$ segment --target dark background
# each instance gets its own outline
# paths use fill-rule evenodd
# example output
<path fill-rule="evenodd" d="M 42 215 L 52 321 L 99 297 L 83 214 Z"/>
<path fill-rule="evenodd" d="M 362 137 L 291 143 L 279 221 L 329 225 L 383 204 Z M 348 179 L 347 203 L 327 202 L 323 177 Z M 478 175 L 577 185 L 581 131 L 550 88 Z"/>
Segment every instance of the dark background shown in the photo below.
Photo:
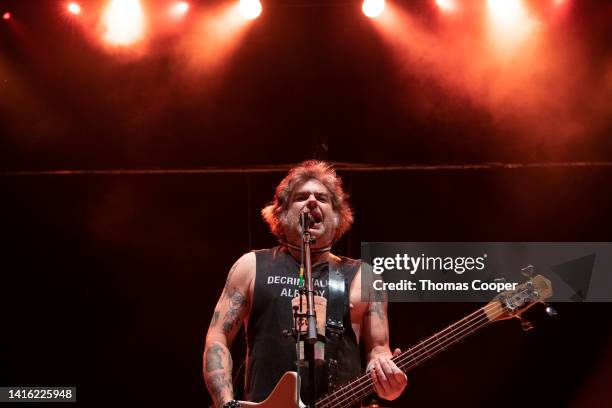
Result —
<path fill-rule="evenodd" d="M 14 12 L 10 24 L 0 23 L 0 168 L 2 247 L 0 293 L 3 326 L 0 354 L 0 385 L 76 385 L 80 406 L 117 404 L 120 399 L 136 403 L 206 406 L 210 402 L 201 377 L 201 356 L 206 328 L 229 267 L 243 252 L 275 244 L 258 214 L 291 163 L 314 157 L 342 163 L 339 168 L 357 214 L 354 228 L 336 246 L 335 252 L 359 258 L 360 241 L 611 241 L 611 117 L 598 117 L 599 124 L 559 139 L 556 134 L 533 136 L 525 126 L 515 126 L 469 98 L 415 74 L 399 75 L 392 54 L 360 12 L 358 2 L 271 2 L 223 66 L 205 74 L 183 73 L 171 49 L 176 37 L 156 38 L 150 52 L 138 58 L 120 58 L 95 46 L 59 12 L 60 1 L 0 1 L 0 7 Z M 559 317 L 549 320 L 539 307 L 532 311 L 536 329 L 524 334 L 516 321 L 495 324 L 410 374 L 410 387 L 394 406 L 515 406 L 606 406 L 611 403 L 612 347 L 609 304 L 558 304 Z M 610 5 L 606 2 L 574 1 L 563 26 L 558 28 L 579 40 L 584 58 L 574 63 L 595 80 L 610 75 Z M 390 308 L 392 346 L 406 348 L 481 306 L 476 304 L 393 304 Z M 401 2 L 402 7 L 433 27 L 438 19 L 429 2 Z M 609 84 L 597 96 L 609 102 Z M 236 340 L 236 367 L 244 342 Z M 439 107 L 424 113 L 422 103 Z M 495 163 L 481 167 L 451 165 Z M 395 171 L 374 166 L 398 165 Z"/>

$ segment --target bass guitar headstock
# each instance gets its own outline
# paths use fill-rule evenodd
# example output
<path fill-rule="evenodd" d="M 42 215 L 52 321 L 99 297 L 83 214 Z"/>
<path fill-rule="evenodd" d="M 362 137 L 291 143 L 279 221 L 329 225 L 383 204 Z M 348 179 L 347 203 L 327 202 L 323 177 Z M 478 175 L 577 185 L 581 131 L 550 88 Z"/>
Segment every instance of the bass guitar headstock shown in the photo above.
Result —
<path fill-rule="evenodd" d="M 502 292 L 484 307 L 485 313 L 490 321 L 504 320 L 514 318 L 518 318 L 522 321 L 523 329 L 527 330 L 533 327 L 531 323 L 521 319 L 521 314 L 534 305 L 538 303 L 543 303 L 552 296 L 553 292 L 550 280 L 541 275 L 536 275 L 525 282 L 517 286 L 516 289 Z M 547 305 L 546 312 L 551 316 L 556 314 L 553 308 Z"/>

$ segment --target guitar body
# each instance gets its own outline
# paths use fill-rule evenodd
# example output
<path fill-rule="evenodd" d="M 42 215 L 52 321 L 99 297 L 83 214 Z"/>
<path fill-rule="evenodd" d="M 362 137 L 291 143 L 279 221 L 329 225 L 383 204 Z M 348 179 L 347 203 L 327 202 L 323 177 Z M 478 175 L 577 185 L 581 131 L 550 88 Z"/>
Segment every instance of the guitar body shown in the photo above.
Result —
<path fill-rule="evenodd" d="M 293 372 L 286 372 L 281 378 L 271 394 L 263 401 L 259 403 L 247 402 L 240 401 L 243 407 L 272 408 L 305 408 L 305 405 L 300 401 L 298 406 L 296 403 L 297 377 L 297 373 Z"/>

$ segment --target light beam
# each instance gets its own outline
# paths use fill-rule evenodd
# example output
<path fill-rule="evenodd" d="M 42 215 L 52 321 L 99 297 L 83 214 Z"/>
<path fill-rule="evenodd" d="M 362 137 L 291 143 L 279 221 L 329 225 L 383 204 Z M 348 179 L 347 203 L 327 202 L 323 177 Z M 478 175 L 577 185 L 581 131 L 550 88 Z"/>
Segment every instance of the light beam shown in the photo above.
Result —
<path fill-rule="evenodd" d="M 373 18 L 377 17 L 384 11 L 385 7 L 385 0 L 364 0 L 362 4 L 362 10 L 364 14 L 368 17 Z"/>
<path fill-rule="evenodd" d="M 190 7 L 189 5 L 190 4 L 185 1 L 179 1 L 174 4 L 171 9 L 171 13 L 175 16 L 178 17 L 182 16 L 187 13 Z"/>
<path fill-rule="evenodd" d="M 239 7 L 242 16 L 248 19 L 255 19 L 261 14 L 262 10 L 262 6 L 260 0 L 240 0 Z"/>
<path fill-rule="evenodd" d="M 144 33 L 145 19 L 141 4 L 138 0 L 112 0 L 105 12 L 103 16 L 103 23 L 105 27 L 104 39 L 109 43 L 122 46 L 130 45 L 142 39 Z"/>
<path fill-rule="evenodd" d="M 70 2 L 69 4 L 68 2 L 67 8 L 68 12 L 75 15 L 80 15 L 82 10 L 79 4 L 75 2 Z"/>
<path fill-rule="evenodd" d="M 446 12 L 451 12 L 456 10 L 457 6 L 455 0 L 436 0 L 435 2 L 438 7 L 442 10 Z"/>

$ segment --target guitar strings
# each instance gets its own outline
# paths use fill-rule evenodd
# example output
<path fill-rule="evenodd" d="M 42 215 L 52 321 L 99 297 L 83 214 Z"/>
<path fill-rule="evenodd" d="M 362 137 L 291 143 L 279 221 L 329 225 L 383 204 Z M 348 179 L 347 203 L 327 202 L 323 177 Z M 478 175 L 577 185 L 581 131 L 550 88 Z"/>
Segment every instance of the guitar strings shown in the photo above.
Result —
<path fill-rule="evenodd" d="M 369 373 L 335 391 L 332 398 L 320 406 L 323 408 L 330 405 L 336 407 L 344 406 L 339 404 L 352 403 L 358 399 L 366 396 L 375 391 L 374 385 Z M 408 371 L 403 366 L 406 361 L 405 357 L 409 358 L 416 362 L 415 366 L 431 357 L 446 346 L 452 344 L 452 341 L 458 341 L 458 339 L 443 342 L 437 351 L 431 350 L 418 355 L 419 348 L 424 348 L 425 341 L 422 342 L 410 349 L 400 355 L 397 361 L 399 368 Z M 469 323 L 476 323 L 477 326 L 486 319 L 480 318 L 480 321 L 473 320 Z M 478 327 L 466 327 L 462 329 L 471 328 L 474 332 Z M 404 355 L 406 354 L 413 354 L 412 357 Z M 319 402 L 324 402 L 324 398 Z M 319 407 L 319 403 L 315 406 Z"/>
<path fill-rule="evenodd" d="M 430 337 L 396 357 L 396 359 L 400 366 L 403 366 L 407 359 L 412 358 L 414 365 L 403 369 L 407 372 L 424 361 L 442 351 L 445 347 L 461 340 L 469 334 L 464 332 L 469 328 L 472 333 L 497 319 L 503 312 L 503 306 L 498 302 L 488 304 Z M 351 392 L 346 399 L 344 395 L 357 385 L 357 392 L 364 393 L 363 398 L 374 390 L 373 384 L 369 374 L 366 374 L 341 387 L 332 394 L 323 397 L 317 402 L 322 403 L 327 399 L 331 400 L 323 404 L 321 408 L 325 407 L 329 403 L 338 403 L 337 400 L 340 399 L 339 403 L 353 402 L 361 397 Z M 440 334 L 450 330 L 455 331 L 461 329 L 457 334 L 461 334 L 461 338 L 445 340 L 442 344 L 437 338 L 438 346 L 425 353 L 427 357 L 416 356 L 415 350 L 419 348 L 426 348 L 424 344 L 429 343 Z M 496 308 L 499 308 L 496 316 L 489 318 L 487 313 Z M 530 289 L 525 288 L 520 293 L 524 293 Z"/>
<path fill-rule="evenodd" d="M 480 309 L 484 314 L 479 317 L 475 317 L 473 321 L 461 328 L 460 332 L 454 333 L 454 329 L 451 337 L 445 337 L 441 343 L 438 337 L 438 333 L 431 336 L 427 340 L 423 341 L 413 348 L 413 349 L 430 340 L 439 343 L 430 349 L 425 346 L 421 346 L 424 352 L 417 356 L 411 356 L 410 353 L 411 349 L 409 349 L 405 356 L 400 355 L 397 362 L 400 366 L 404 366 L 408 361 L 406 360 L 413 360 L 411 365 L 406 366 L 403 370 L 408 371 L 427 359 L 444 350 L 448 346 L 460 341 L 468 335 L 483 327 L 487 324 L 491 322 L 484 309 Z M 498 316 L 502 314 L 500 310 Z M 421 357 L 425 354 L 424 358 Z"/>
<path fill-rule="evenodd" d="M 321 398 L 316 405 L 316 407 L 324 408 L 328 406 L 343 406 L 337 404 L 343 404 L 355 402 L 358 399 L 366 396 L 375 390 L 369 373 L 341 387 L 331 395 Z M 407 371 L 424 361 L 434 356 L 435 354 L 454 342 L 461 340 L 461 338 L 449 339 L 443 342 L 438 341 L 437 349 L 432 348 L 430 351 L 424 350 L 426 352 L 418 355 L 417 348 L 426 349 L 426 343 L 431 343 L 436 335 L 433 335 L 405 352 L 396 357 L 398 365 L 403 371 Z M 485 312 L 485 308 L 481 308 L 440 332 L 441 333 L 449 330 L 453 327 L 468 319 L 470 321 L 463 323 L 461 330 L 455 335 L 465 332 L 467 328 L 472 332 L 489 323 L 489 319 L 480 313 Z M 407 359 L 412 359 L 415 364 L 408 368 L 402 368 Z M 324 402 L 327 398 L 330 401 Z M 474 322 L 476 327 L 472 327 Z M 426 354 L 425 358 L 421 357 Z M 353 387 L 357 387 L 356 391 Z M 465 333 L 461 336 L 467 335 Z"/>
<path fill-rule="evenodd" d="M 406 372 L 412 369 L 443 350 L 447 347 L 461 340 L 468 335 L 485 326 L 493 321 L 498 317 L 503 314 L 503 307 L 500 303 L 496 302 L 483 307 L 426 339 L 401 354 L 392 360 L 397 364 L 399 368 Z M 374 391 L 374 387 L 369 373 L 368 373 L 342 386 L 332 394 L 323 397 L 314 404 L 318 408 L 325 408 L 353 402 L 360 398 L 364 397 Z M 455 332 L 453 334 L 454 338 L 447 337 L 441 342 L 438 337 L 448 331 Z M 429 349 L 429 343 L 436 342 L 438 343 Z M 487 312 L 497 315 L 490 318 Z M 405 366 L 411 359 L 412 365 Z"/>

